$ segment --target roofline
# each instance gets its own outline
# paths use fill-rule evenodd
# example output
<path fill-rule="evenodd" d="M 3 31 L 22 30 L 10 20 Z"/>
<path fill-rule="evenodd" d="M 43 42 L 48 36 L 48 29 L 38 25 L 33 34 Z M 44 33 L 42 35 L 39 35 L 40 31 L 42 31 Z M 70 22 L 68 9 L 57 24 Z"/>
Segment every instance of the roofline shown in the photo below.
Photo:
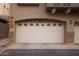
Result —
<path fill-rule="evenodd" d="M 4 16 L 0 15 L 0 22 L 7 23 L 9 22 L 9 16 Z"/>

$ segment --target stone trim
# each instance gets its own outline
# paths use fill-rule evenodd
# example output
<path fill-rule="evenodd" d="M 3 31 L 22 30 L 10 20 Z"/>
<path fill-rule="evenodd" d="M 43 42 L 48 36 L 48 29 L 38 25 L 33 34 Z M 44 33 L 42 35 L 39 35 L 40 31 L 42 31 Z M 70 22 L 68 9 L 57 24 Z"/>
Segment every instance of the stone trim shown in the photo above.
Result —
<path fill-rule="evenodd" d="M 65 42 L 68 43 L 74 43 L 74 32 L 65 32 Z"/>

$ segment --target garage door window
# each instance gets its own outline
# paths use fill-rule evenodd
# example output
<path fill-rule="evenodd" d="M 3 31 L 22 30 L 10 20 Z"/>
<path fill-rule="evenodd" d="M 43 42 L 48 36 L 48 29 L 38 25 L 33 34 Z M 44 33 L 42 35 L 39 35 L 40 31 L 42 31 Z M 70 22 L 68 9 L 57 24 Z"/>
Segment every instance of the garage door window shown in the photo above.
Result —
<path fill-rule="evenodd" d="M 56 24 L 53 24 L 53 26 L 56 26 Z"/>
<path fill-rule="evenodd" d="M 45 26 L 45 24 L 41 24 L 41 26 Z"/>
<path fill-rule="evenodd" d="M 21 22 L 20 24 L 19 22 L 18 26 L 22 26 Z"/>
<path fill-rule="evenodd" d="M 62 24 L 58 24 L 58 26 L 62 26 Z"/>
<path fill-rule="evenodd" d="M 28 24 L 24 24 L 24 26 L 28 26 Z"/>
<path fill-rule="evenodd" d="M 51 26 L 51 24 L 47 24 L 47 26 Z"/>
<path fill-rule="evenodd" d="M 38 22 L 36 25 L 35 23 L 35 26 L 39 26 Z"/>
<path fill-rule="evenodd" d="M 31 26 L 33 26 L 32 22 L 30 25 Z"/>

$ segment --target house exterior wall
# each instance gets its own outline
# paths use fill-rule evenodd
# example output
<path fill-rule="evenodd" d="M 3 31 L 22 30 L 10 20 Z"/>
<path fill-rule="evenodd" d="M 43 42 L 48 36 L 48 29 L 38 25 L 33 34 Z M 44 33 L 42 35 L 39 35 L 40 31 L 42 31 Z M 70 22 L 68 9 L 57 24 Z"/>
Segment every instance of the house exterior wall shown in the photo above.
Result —
<path fill-rule="evenodd" d="M 1 4 L 0 6 L 0 15 L 1 13 Z"/>
<path fill-rule="evenodd" d="M 12 19 L 15 21 L 17 21 L 25 19 L 29 19 L 42 18 L 52 19 L 53 20 L 54 19 L 62 21 L 65 21 L 66 22 L 66 26 L 65 30 L 66 28 L 65 37 L 66 37 L 65 40 L 67 42 L 73 42 L 74 40 L 74 21 L 79 21 L 78 19 L 79 19 L 78 15 L 74 14 L 75 15 L 71 15 L 57 14 L 52 14 L 54 15 L 49 14 L 46 12 L 46 8 L 45 4 L 41 4 L 38 6 L 18 6 L 17 4 L 13 3 L 14 4 L 10 4 L 10 16 L 11 16 L 15 17 Z M 70 22 L 70 21 L 72 21 L 71 25 Z M 14 32 L 15 33 L 15 29 Z M 15 36 L 17 35 L 13 35 Z M 16 37 L 14 37 L 14 38 L 15 38 Z"/>
<path fill-rule="evenodd" d="M 8 3 L 0 3 L 0 15 L 5 16 L 9 16 L 10 7 Z"/>
<path fill-rule="evenodd" d="M 3 12 L 4 10 L 3 15 L 5 15 L 9 16 L 10 7 L 9 4 L 4 4 L 5 6 L 5 8 L 3 8 Z"/>
<path fill-rule="evenodd" d="M 6 17 L 9 16 L 9 8 L 10 10 L 9 5 L 8 3 L 0 3 L 0 39 L 8 37 L 9 31 L 9 24 L 5 22 L 8 22 L 10 20 Z"/>

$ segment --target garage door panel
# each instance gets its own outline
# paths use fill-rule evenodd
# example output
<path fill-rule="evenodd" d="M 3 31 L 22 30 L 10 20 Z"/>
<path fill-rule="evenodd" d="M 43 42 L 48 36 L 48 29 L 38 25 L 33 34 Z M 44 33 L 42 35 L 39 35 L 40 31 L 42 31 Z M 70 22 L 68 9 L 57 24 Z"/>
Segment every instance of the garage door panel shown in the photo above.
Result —
<path fill-rule="evenodd" d="M 57 22 L 56 25 L 57 26 L 52 26 L 53 23 L 49 23 L 51 24 L 51 26 L 47 26 L 48 23 L 44 23 L 45 26 L 41 26 L 42 23 L 39 23 L 39 26 L 24 26 L 24 23 L 22 23 L 22 26 L 18 26 L 17 24 L 16 33 L 16 42 L 25 43 L 64 43 L 64 26 L 58 26 Z M 34 23 L 33 23 L 34 25 L 36 24 Z M 28 24 L 30 24 L 29 22 Z"/>

